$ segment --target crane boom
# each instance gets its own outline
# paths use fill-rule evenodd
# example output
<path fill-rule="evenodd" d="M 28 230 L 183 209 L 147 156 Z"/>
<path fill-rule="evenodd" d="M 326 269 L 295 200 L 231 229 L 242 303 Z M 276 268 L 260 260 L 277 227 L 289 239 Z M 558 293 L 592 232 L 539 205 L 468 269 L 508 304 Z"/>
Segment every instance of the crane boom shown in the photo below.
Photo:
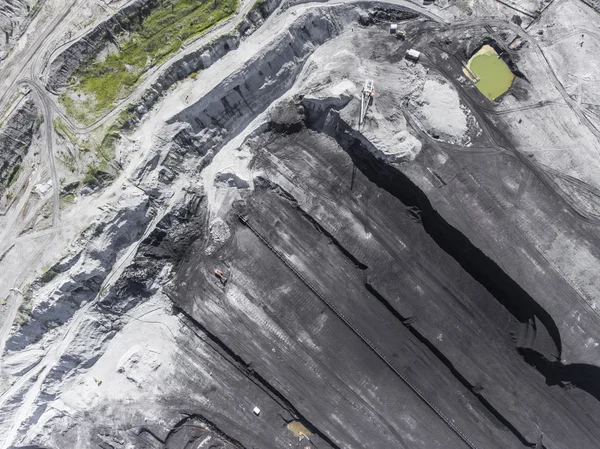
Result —
<path fill-rule="evenodd" d="M 363 123 L 369 106 L 371 103 L 375 93 L 374 88 L 374 81 L 371 79 L 367 79 L 364 84 L 363 89 L 361 93 L 361 105 L 359 121 L 359 130 Z"/>

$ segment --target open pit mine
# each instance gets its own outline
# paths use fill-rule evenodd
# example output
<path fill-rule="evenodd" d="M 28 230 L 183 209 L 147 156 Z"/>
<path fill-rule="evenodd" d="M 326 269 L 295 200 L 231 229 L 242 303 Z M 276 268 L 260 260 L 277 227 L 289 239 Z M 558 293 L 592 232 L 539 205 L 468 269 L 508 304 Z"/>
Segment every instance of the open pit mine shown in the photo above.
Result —
<path fill-rule="evenodd" d="M 0 257 L 0 449 L 600 449 L 600 4 L 599 0 L 0 0 Z"/>

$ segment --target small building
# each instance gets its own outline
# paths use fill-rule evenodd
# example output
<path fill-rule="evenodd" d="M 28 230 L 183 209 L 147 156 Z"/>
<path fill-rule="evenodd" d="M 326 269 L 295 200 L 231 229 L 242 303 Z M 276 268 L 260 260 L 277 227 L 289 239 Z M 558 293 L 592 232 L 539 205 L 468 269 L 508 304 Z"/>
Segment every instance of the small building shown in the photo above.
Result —
<path fill-rule="evenodd" d="M 259 416 L 260 414 L 260 409 L 258 407 L 254 407 L 253 411 L 256 416 Z"/>
<path fill-rule="evenodd" d="M 391 24 L 390 27 L 390 34 L 392 35 L 396 35 L 397 29 L 398 29 L 398 25 L 396 24 Z"/>
<path fill-rule="evenodd" d="M 415 62 L 419 60 L 420 56 L 420 52 L 413 49 L 408 49 L 405 55 L 406 60 L 407 59 Z"/>

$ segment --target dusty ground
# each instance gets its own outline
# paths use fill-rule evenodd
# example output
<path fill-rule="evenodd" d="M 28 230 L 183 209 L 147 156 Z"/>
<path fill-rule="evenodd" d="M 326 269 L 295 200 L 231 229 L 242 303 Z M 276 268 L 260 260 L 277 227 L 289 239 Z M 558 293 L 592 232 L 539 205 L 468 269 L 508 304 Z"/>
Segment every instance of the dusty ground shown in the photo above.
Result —
<path fill-rule="evenodd" d="M 300 448 L 600 448 L 600 394 L 599 287 L 598 112 L 595 98 L 597 13 L 588 4 L 574 0 L 523 2 L 480 0 L 427 5 L 404 2 L 265 2 L 258 11 L 245 1 L 235 16 L 150 72 L 133 93 L 90 128 L 76 127 L 44 86 L 55 78 L 52 62 L 126 3 L 46 3 L 2 66 L 2 176 L 5 183 L 17 163 L 24 167 L 15 184 L 4 187 L 0 225 L 0 447 L 5 448 L 124 447 L 157 448 Z M 93 142 L 132 103 L 134 119 L 116 147 L 114 172 L 102 186 L 80 186 L 81 170 L 69 168 L 84 142 Z M 507 94 L 492 104 L 462 75 L 462 65 L 485 42 L 501 52 L 517 77 Z M 366 79 L 374 79 L 375 96 L 359 132 L 360 92 Z M 398 41 L 388 34 L 389 22 L 399 22 L 408 39 Z M 422 52 L 418 63 L 403 58 L 409 47 Z M 310 435 L 297 435 L 292 423 L 301 423 Z M 53 124 L 56 116 L 62 119 L 67 131 Z"/>

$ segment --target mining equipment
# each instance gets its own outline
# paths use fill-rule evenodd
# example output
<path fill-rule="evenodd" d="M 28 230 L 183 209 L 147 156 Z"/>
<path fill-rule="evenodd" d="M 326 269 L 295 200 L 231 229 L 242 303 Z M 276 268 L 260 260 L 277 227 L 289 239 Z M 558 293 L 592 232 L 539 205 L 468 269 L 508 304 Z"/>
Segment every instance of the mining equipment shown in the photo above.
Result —
<path fill-rule="evenodd" d="M 374 88 L 374 81 L 370 79 L 366 80 L 361 93 L 361 105 L 359 121 L 359 130 L 363 123 L 369 106 L 372 104 L 375 93 Z"/>
<path fill-rule="evenodd" d="M 419 60 L 420 56 L 420 52 L 416 50 L 412 49 L 408 49 L 410 50 L 407 50 L 405 55 L 406 59 L 416 62 Z"/>
<path fill-rule="evenodd" d="M 392 35 L 396 37 L 396 39 L 400 40 L 404 40 L 406 37 L 406 32 L 403 30 L 399 29 L 397 24 L 391 24 L 390 27 L 390 35 Z"/>
<path fill-rule="evenodd" d="M 222 285 L 224 285 L 226 284 L 228 279 L 227 278 L 221 270 L 217 269 L 215 269 L 215 274 L 217 278 L 219 278 L 220 281 Z"/>

